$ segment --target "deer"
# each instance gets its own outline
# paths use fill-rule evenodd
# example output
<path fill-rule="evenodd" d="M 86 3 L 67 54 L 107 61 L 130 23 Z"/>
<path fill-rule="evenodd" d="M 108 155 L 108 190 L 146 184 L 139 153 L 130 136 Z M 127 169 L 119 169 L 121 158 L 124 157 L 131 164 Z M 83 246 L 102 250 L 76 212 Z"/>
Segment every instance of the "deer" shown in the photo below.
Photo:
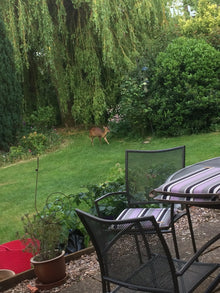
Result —
<path fill-rule="evenodd" d="M 89 132 L 89 136 L 91 141 L 91 144 L 94 145 L 93 143 L 93 139 L 96 137 L 100 138 L 99 139 L 100 144 L 101 142 L 101 138 L 105 138 L 104 139 L 108 145 L 109 143 L 106 137 L 107 133 L 110 132 L 109 128 L 105 126 L 103 126 L 103 129 L 96 127 L 91 128 Z"/>

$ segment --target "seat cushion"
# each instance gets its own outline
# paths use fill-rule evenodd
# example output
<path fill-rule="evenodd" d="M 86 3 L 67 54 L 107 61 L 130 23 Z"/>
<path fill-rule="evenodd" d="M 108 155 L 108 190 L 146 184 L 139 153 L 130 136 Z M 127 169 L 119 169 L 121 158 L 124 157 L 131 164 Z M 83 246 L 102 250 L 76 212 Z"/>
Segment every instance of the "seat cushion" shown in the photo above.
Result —
<path fill-rule="evenodd" d="M 128 209 L 124 209 L 117 218 L 116 220 L 123 220 L 135 218 L 139 218 L 149 216 L 154 216 L 156 220 L 160 227 L 160 228 L 167 229 L 170 227 L 171 219 L 171 209 L 169 208 L 126 208 Z M 149 229 L 152 228 L 149 225 L 143 228 Z"/>

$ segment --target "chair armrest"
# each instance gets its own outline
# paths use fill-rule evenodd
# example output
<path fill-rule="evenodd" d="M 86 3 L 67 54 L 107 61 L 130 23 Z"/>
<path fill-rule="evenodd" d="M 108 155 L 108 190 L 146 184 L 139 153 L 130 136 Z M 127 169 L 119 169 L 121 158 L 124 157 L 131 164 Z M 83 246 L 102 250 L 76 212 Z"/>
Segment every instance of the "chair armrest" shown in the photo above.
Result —
<path fill-rule="evenodd" d="M 100 203 L 98 202 L 108 197 L 113 196 L 119 195 L 121 194 L 123 195 L 124 193 L 124 195 L 128 193 L 125 191 L 120 191 L 118 192 L 114 192 L 108 193 L 96 199 L 94 202 L 97 213 L 99 217 L 101 216 L 99 207 L 98 203 Z"/>
<path fill-rule="evenodd" d="M 220 233 L 218 234 L 208 241 L 193 255 L 180 270 L 176 272 L 177 276 L 183 275 L 188 268 L 196 261 L 197 261 L 199 256 L 201 256 L 201 255 L 207 248 L 220 239 Z M 220 267 L 220 264 L 219 265 Z"/>

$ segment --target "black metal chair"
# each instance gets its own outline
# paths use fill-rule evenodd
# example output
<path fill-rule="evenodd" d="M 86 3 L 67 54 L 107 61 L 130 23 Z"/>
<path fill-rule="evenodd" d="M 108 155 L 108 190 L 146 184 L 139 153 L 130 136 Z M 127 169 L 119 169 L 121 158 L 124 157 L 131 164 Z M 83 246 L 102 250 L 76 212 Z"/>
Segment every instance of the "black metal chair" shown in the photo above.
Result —
<path fill-rule="evenodd" d="M 220 274 L 214 277 L 220 268 L 219 264 L 200 262 L 196 261 L 201 254 L 212 244 L 220 239 L 220 233 L 209 241 L 187 261 L 172 258 L 165 239 L 158 224 L 153 216 L 126 220 L 108 220 L 96 217 L 80 210 L 76 208 L 77 213 L 88 233 L 96 251 L 100 267 L 102 283 L 102 293 L 121 291 L 122 287 L 129 288 L 122 292 L 129 292 L 129 289 L 136 291 L 151 292 L 157 292 L 188 293 L 192 292 L 201 285 L 204 286 L 203 281 L 210 281 L 199 291 L 205 293 L 212 292 L 216 288 L 219 282 Z M 155 234 L 145 234 L 145 226 L 151 227 L 154 230 Z M 212 274 L 212 278 L 207 278 Z"/>
<path fill-rule="evenodd" d="M 174 204 L 162 206 L 150 196 L 150 191 L 164 183 L 169 176 L 181 168 L 185 167 L 185 146 L 182 146 L 173 148 L 161 150 L 152 150 L 148 151 L 138 150 L 126 150 L 125 155 L 125 172 L 126 192 L 115 192 L 106 194 L 95 200 L 95 206 L 99 217 L 103 217 L 101 209 L 102 202 L 111 196 L 118 196 L 121 194 L 125 194 L 127 201 L 127 206 L 119 215 L 115 217 L 118 220 L 122 220 L 153 215 L 158 223 L 162 233 L 172 233 L 172 234 L 176 257 L 179 258 L 179 254 L 175 230 L 175 222 L 186 213 L 176 208 Z M 154 231 L 148 227 L 146 227 L 146 233 L 154 233 Z"/>

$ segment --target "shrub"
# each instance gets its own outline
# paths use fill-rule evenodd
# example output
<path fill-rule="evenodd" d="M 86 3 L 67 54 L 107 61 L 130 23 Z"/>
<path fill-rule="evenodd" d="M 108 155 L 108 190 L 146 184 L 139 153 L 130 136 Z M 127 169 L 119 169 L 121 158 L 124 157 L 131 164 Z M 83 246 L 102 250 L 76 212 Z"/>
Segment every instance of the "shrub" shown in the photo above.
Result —
<path fill-rule="evenodd" d="M 33 127 L 39 131 L 40 130 L 42 130 L 49 129 L 56 124 L 56 117 L 54 108 L 49 106 L 45 106 L 47 107 L 39 107 L 37 111 L 35 111 L 26 119 L 27 124 Z"/>
<path fill-rule="evenodd" d="M 220 105 L 219 100 L 220 96 L 219 81 L 220 53 L 204 41 L 200 40 L 185 38 L 181 37 L 172 42 L 167 48 L 165 52 L 159 53 L 151 80 L 150 87 L 151 97 L 150 102 L 151 112 L 150 116 L 154 131 L 158 135 L 168 135 L 175 136 L 185 134 L 197 133 L 205 131 L 209 131 L 213 123 L 215 123 L 217 114 L 220 112 Z"/>
<path fill-rule="evenodd" d="M 30 156 L 37 155 L 41 154 L 49 150 L 54 150 L 60 143 L 62 139 L 62 138 L 56 130 L 57 129 L 53 129 L 46 131 L 43 133 L 38 133 L 37 131 L 33 131 L 24 135 L 23 134 L 19 140 L 18 138 L 18 145 L 14 146 L 11 146 L 9 152 L 0 152 L 0 166 L 3 166 L 5 164 L 15 162 L 15 161 L 30 158 Z M 27 130 L 22 132 L 24 133 L 29 129 L 25 129 Z"/>
<path fill-rule="evenodd" d="M 40 154 L 42 154 L 45 150 L 48 144 L 47 139 L 47 138 L 44 134 L 40 133 L 38 133 L 35 131 L 36 132 L 32 132 L 26 137 L 27 136 L 23 136 L 20 142 L 21 145 L 25 151 L 25 152 L 29 152 L 35 155 Z"/>
<path fill-rule="evenodd" d="M 121 169 L 120 164 L 116 164 L 116 166 L 111 169 L 111 173 L 108 180 L 106 182 L 99 184 L 87 185 L 86 187 L 87 191 L 72 195 L 71 196 L 73 202 L 73 206 L 79 206 L 82 204 L 87 207 L 88 211 L 93 214 L 97 214 L 94 205 L 94 200 L 107 193 L 119 191 L 124 191 L 125 189 L 124 174 L 124 170 Z M 102 206 L 99 207 L 103 217 L 111 217 L 118 214 L 126 205 L 126 200 L 125 196 L 121 195 L 116 195 L 118 196 L 113 196 L 108 198 L 102 202 Z"/>
<path fill-rule="evenodd" d="M 136 135 L 137 136 L 144 136 L 149 128 L 149 124 L 145 121 L 147 121 L 147 111 L 148 113 L 147 104 L 147 98 L 145 90 L 144 92 L 143 79 L 137 74 L 135 77 L 133 72 L 132 76 L 128 77 L 122 82 L 121 87 L 121 100 L 115 113 L 114 111 L 112 118 L 110 122 L 111 131 L 116 133 L 121 136 L 131 134 L 132 136 Z"/>
<path fill-rule="evenodd" d="M 118 178 L 114 181 L 110 182 L 106 182 L 101 184 L 88 185 L 85 187 L 89 190 L 88 191 L 79 193 L 74 195 L 74 201 L 77 206 L 78 206 L 83 203 L 87 205 L 90 213 L 96 215 L 96 211 L 94 205 L 94 200 L 100 197 L 105 194 L 112 192 L 120 191 L 124 191 L 125 189 L 124 182 L 122 182 L 122 180 Z M 124 195 L 118 195 L 116 196 L 112 196 L 102 201 L 102 205 L 99 205 L 100 211 L 102 215 L 102 217 L 111 218 L 119 214 L 126 206 L 126 199 Z"/>
<path fill-rule="evenodd" d="M 13 162 L 13 161 L 18 159 L 22 159 L 22 158 L 24 154 L 24 150 L 22 146 L 14 146 L 10 147 L 10 150 L 8 155 L 10 163 L 11 162 Z"/>

